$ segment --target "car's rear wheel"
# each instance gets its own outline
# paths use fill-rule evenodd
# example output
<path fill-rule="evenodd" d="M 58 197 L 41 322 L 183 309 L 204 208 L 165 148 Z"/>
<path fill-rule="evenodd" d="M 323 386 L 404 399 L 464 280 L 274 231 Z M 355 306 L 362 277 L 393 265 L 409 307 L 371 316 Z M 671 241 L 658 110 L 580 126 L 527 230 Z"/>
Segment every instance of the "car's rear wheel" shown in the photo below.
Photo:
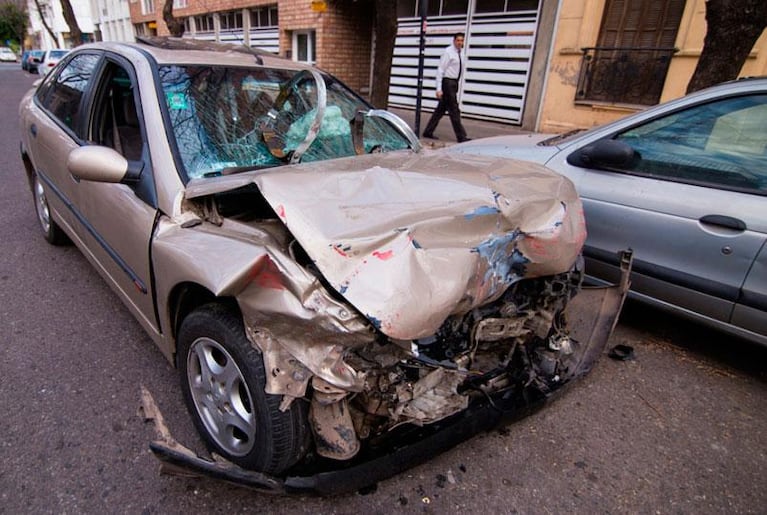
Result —
<path fill-rule="evenodd" d="M 310 433 L 307 418 L 307 403 L 299 398 L 285 411 L 279 411 L 281 397 L 265 393 L 265 370 L 260 352 L 247 341 L 241 318 L 223 305 L 210 304 L 197 309 L 185 318 L 179 331 L 177 361 L 185 401 L 196 426 L 210 449 L 242 467 L 277 475 L 297 462 L 305 453 L 309 443 Z"/>
<path fill-rule="evenodd" d="M 44 236 L 47 241 L 54 245 L 64 245 L 69 243 L 69 239 L 57 223 L 53 219 L 44 187 L 38 176 L 36 174 L 34 178 L 33 192 L 37 217 Z"/>

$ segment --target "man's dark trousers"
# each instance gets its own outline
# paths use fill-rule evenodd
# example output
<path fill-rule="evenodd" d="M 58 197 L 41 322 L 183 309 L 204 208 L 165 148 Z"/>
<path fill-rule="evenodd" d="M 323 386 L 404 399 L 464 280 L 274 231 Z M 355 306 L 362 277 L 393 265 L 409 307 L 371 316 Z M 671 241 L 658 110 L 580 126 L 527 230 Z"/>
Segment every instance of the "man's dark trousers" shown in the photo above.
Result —
<path fill-rule="evenodd" d="M 436 108 L 428 122 L 423 134 L 425 135 L 432 135 L 443 115 L 448 111 L 449 115 L 456 138 L 460 142 L 467 138 L 465 130 L 461 123 L 460 110 L 458 104 L 457 94 L 458 90 L 458 80 L 455 79 L 443 78 L 442 83 L 442 88 L 443 94 Z"/>

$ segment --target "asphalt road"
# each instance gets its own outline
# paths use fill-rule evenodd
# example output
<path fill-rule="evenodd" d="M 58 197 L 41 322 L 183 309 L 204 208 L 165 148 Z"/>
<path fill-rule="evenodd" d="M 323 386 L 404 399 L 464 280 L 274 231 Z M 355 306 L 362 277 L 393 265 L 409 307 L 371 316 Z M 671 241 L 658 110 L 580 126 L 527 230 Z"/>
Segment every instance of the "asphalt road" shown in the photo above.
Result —
<path fill-rule="evenodd" d="M 177 385 L 176 373 L 75 247 L 53 248 L 39 234 L 31 197 L 18 154 L 18 101 L 36 77 L 5 66 L 0 71 L 0 319 L 0 513 L 394 513 L 764 513 L 767 506 L 767 351 L 631 303 L 611 341 L 635 346 L 636 360 L 623 362 L 603 358 L 591 374 L 542 411 L 503 429 L 483 434 L 418 467 L 382 483 L 374 490 L 331 499 L 267 496 L 215 481 L 163 476 L 147 447 L 155 432 L 138 414 L 140 387 L 144 384 L 153 394 L 176 438 L 189 445 L 200 447 Z"/>

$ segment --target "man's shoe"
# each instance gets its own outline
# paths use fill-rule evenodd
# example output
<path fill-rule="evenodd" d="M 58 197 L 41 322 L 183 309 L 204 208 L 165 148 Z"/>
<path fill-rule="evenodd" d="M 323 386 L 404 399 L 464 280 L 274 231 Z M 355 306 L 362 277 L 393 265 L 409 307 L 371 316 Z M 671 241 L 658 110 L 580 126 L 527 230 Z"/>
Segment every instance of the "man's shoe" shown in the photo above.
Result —
<path fill-rule="evenodd" d="M 466 137 L 457 141 L 460 143 L 467 142 L 472 140 L 472 138 Z"/>
<path fill-rule="evenodd" d="M 437 140 L 439 140 L 439 138 L 433 134 L 431 133 L 424 133 L 423 136 L 425 138 Z"/>

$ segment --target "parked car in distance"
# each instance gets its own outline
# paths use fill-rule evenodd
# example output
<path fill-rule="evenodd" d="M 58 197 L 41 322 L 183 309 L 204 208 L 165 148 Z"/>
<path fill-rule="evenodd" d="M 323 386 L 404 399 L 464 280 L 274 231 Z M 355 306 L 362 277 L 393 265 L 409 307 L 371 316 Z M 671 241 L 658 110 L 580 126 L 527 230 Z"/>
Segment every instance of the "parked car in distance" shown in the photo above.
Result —
<path fill-rule="evenodd" d="M 572 179 L 584 203 L 588 233 L 584 251 L 587 275 L 604 280 L 614 276 L 617 249 L 632 248 L 635 254 L 630 296 L 763 345 L 767 345 L 767 78 L 751 78 L 725 83 L 643 111 L 607 125 L 571 135 L 551 137 L 543 134 L 494 137 L 449 147 L 448 152 L 513 157 L 540 163 Z"/>
<path fill-rule="evenodd" d="M 8 47 L 0 47 L 0 62 L 16 62 L 17 58 L 16 54 Z"/>
<path fill-rule="evenodd" d="M 71 51 L 67 49 L 53 49 L 44 51 L 44 52 L 37 67 L 37 73 L 41 75 L 45 75 L 51 71 L 56 66 L 60 60 Z"/>
<path fill-rule="evenodd" d="M 581 205 L 571 181 L 538 165 L 493 157 L 466 158 L 422 151 L 417 137 L 397 115 L 374 109 L 335 78 L 307 65 L 254 50 L 195 41 L 154 38 L 142 43 L 100 43 L 80 46 L 22 100 L 20 107 L 21 151 L 42 234 L 52 244 L 74 241 L 177 369 L 181 390 L 194 423 L 210 449 L 227 461 L 205 459 L 167 440 L 151 444 L 154 453 L 176 465 L 270 491 L 349 492 L 388 476 L 501 421 L 501 417 L 542 401 L 563 385 L 587 372 L 603 349 L 628 286 L 579 292 L 582 275 L 580 252 L 585 236 Z"/>
<path fill-rule="evenodd" d="M 31 49 L 23 52 L 21 59 L 21 65 L 22 69 L 31 73 L 37 73 L 38 66 L 44 54 L 44 50 L 35 49 Z"/>

